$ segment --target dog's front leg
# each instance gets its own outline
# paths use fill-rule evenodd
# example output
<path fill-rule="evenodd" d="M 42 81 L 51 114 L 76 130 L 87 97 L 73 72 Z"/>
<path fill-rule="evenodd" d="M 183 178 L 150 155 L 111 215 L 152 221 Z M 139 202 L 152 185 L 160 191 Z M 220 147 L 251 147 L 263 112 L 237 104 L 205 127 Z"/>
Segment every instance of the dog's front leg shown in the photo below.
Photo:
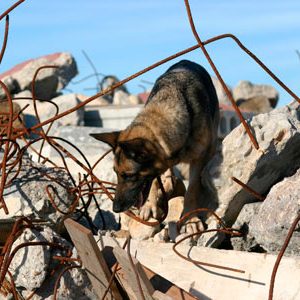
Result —
<path fill-rule="evenodd" d="M 148 198 L 147 200 L 141 208 L 139 213 L 140 217 L 144 220 L 148 220 L 151 216 L 156 219 L 158 218 L 158 204 L 159 198 L 158 200 L 159 185 L 157 179 L 155 178 L 152 183 L 151 186 Z"/>
<path fill-rule="evenodd" d="M 151 215 L 156 219 L 158 219 L 162 212 L 163 205 L 162 201 L 167 201 L 171 195 L 175 192 L 179 195 L 182 195 L 182 191 L 183 189 L 179 182 L 176 181 L 171 169 L 169 169 L 161 175 L 161 179 L 163 186 L 167 199 L 164 199 L 164 196 L 161 190 L 157 179 L 154 179 L 151 186 L 148 198 L 144 205 L 140 208 L 140 217 L 145 220 L 149 219 Z M 177 182 L 177 191 L 174 191 L 175 186 Z"/>
<path fill-rule="evenodd" d="M 186 193 L 184 199 L 184 206 L 183 215 L 189 212 L 201 207 L 201 203 L 200 199 L 201 195 L 201 175 L 203 167 L 203 164 L 200 159 L 199 161 L 194 161 L 190 163 L 190 168 L 189 185 Z M 186 221 L 181 228 L 180 233 L 184 233 L 191 234 L 196 233 L 204 229 L 203 223 L 198 216 L 193 216 Z"/>

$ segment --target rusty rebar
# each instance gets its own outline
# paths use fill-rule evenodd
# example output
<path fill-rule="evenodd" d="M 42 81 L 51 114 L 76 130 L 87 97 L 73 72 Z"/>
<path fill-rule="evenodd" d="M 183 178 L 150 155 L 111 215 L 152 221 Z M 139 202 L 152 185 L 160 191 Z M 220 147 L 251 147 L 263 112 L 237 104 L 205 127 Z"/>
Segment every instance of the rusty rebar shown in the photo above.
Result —
<path fill-rule="evenodd" d="M 0 21 L 7 15 L 12 11 L 23 2 L 26 0 L 20 0 L 14 4 L 4 12 L 0 15 Z"/>
<path fill-rule="evenodd" d="M 282 258 L 288 246 L 296 227 L 300 220 L 300 212 L 293 222 L 289 230 L 283 245 L 278 255 L 272 271 L 270 283 L 268 300 L 272 300 L 273 299 L 273 295 L 275 282 L 277 271 Z"/>
<path fill-rule="evenodd" d="M 264 201 L 265 199 L 266 198 L 258 193 L 258 192 L 251 188 L 247 185 L 235 177 L 231 177 L 232 180 L 241 186 L 242 186 L 242 188 L 248 192 L 248 193 L 252 195 L 256 198 L 261 201 Z"/>
<path fill-rule="evenodd" d="M 201 49 L 213 70 L 218 79 L 222 86 L 225 92 L 233 107 L 237 114 L 247 133 L 253 145 L 256 149 L 259 149 L 259 146 L 254 136 L 251 131 L 249 126 L 246 122 L 235 101 L 234 100 L 232 95 L 228 88 L 219 72 L 204 45 L 202 42 L 196 29 L 194 23 L 190 7 L 189 2 L 188 0 L 184 0 L 189 20 L 192 31 Z"/>
<path fill-rule="evenodd" d="M 239 233 L 235 233 L 233 229 L 209 229 L 207 230 L 199 231 L 199 232 L 187 235 L 175 243 L 172 248 L 175 253 L 180 257 L 185 260 L 194 264 L 199 265 L 211 267 L 230 271 L 241 273 L 245 273 L 245 271 L 243 270 L 238 269 L 230 267 L 204 262 L 192 259 L 183 255 L 178 251 L 177 251 L 176 247 L 185 240 L 197 236 L 207 233 L 212 232 L 220 232 L 231 235 L 236 235 L 236 234 L 240 235 Z"/>
<path fill-rule="evenodd" d="M 9 29 L 9 15 L 6 15 L 6 19 L 5 30 L 4 35 L 3 42 L 0 54 L 0 64 L 2 63 L 2 59 L 3 59 L 7 44 L 8 35 Z"/>
<path fill-rule="evenodd" d="M 2 172 L 0 188 L 0 209 L 3 208 L 5 213 L 9 213 L 3 197 L 4 189 L 17 178 L 22 164 L 22 159 L 26 149 L 31 148 L 34 143 L 26 141 L 25 136 L 31 132 L 37 134 L 42 141 L 42 146 L 38 152 L 38 160 L 43 159 L 43 163 L 52 162 L 49 158 L 42 156 L 43 143 L 47 142 L 57 151 L 61 158 L 63 165 L 62 169 L 64 169 L 70 178 L 73 184 L 72 191 L 78 195 L 74 203 L 84 196 L 89 197 L 87 203 L 83 201 L 82 207 L 78 207 L 78 211 L 83 211 L 88 220 L 88 207 L 91 202 L 91 198 L 97 193 L 105 193 L 110 199 L 114 199 L 107 185 L 115 186 L 109 182 L 103 181 L 94 175 L 93 170 L 103 158 L 104 154 L 93 166 L 90 166 L 88 161 L 81 151 L 71 143 L 48 136 L 50 128 L 55 121 L 64 116 L 73 112 L 99 97 L 111 92 L 118 87 L 166 62 L 192 51 L 200 48 L 203 52 L 222 85 L 225 91 L 247 132 L 256 150 L 258 145 L 248 125 L 237 107 L 231 94 L 217 69 L 206 50 L 205 45 L 226 38 L 230 38 L 278 83 L 283 88 L 295 99 L 300 103 L 299 97 L 292 91 L 260 60 L 248 49 L 244 46 L 238 38 L 231 34 L 223 34 L 209 39 L 205 41 L 201 41 L 194 24 L 188 0 L 185 0 L 186 7 L 191 27 L 198 44 L 170 56 L 153 64 L 142 70 L 126 78 L 109 88 L 101 91 L 80 104 L 64 112 L 59 113 L 58 106 L 55 115 L 40 123 L 40 121 L 36 104 L 35 85 L 36 78 L 38 73 L 41 69 L 55 66 L 43 66 L 37 70 L 32 80 L 32 99 L 36 116 L 39 123 L 30 128 L 26 128 L 22 122 L 24 128 L 14 128 L 13 123 L 27 107 L 23 108 L 17 115 L 13 114 L 13 107 L 11 96 L 5 84 L 1 81 L 1 85 L 5 92 L 9 108 L 9 113 L 2 113 L 9 120 L 3 127 L 3 133 L 7 138 L 0 137 L 1 147 L 4 146 L 4 155 L 0 166 Z M 15 227 L 1 251 L 0 260 L 0 275 L 3 276 L 3 273 L 8 267 L 12 244 L 15 238 L 21 233 L 24 228 L 31 228 L 30 222 L 22 225 L 23 220 Z M 0 56 L 0 64 L 5 52 L 9 30 L 9 18 L 8 14 L 16 7 L 25 0 L 22 0 L 17 2 L 0 15 L 0 20 L 6 17 L 5 31 Z M 84 175 L 84 179 L 76 183 L 69 169 L 66 161 L 64 155 L 76 162 L 87 174 Z M 276 273 L 280 261 L 293 231 L 291 226 L 289 233 L 281 251 L 278 256 L 272 275 L 270 287 L 270 296 L 273 291 Z M 66 150 L 59 142 L 65 142 L 72 146 L 83 157 L 84 163 L 79 160 L 77 156 Z M 262 201 L 263 197 L 241 182 L 237 179 L 235 181 L 243 186 L 243 188 Z M 218 219 L 221 229 L 214 229 L 209 231 L 224 231 L 233 234 L 234 229 L 226 228 L 221 219 Z M 155 222 L 150 222 L 144 221 L 136 216 L 128 214 L 134 219 L 146 225 L 153 226 L 158 225 L 162 220 Z M 19 145 L 16 141 L 17 136 L 24 139 L 26 144 L 25 148 L 20 149 Z M 178 220 L 178 227 L 184 222 L 185 218 Z M 43 131 L 43 126 L 50 124 L 46 132 Z M 9 174 L 14 170 L 15 175 L 8 179 Z M 56 181 L 56 179 L 48 175 L 49 181 Z M 49 199 L 55 204 L 49 191 Z M 186 218 L 197 212 L 191 212 Z M 58 210 L 58 206 L 54 205 L 54 209 Z M 167 201 L 162 202 L 167 206 Z M 297 224 L 295 219 L 293 226 Z M 40 133 L 36 130 L 41 128 Z M 41 173 L 42 177 L 47 175 Z M 165 194 L 163 188 L 161 193 Z M 91 220 L 90 227 L 93 228 Z M 204 210 L 199 208 L 199 212 Z M 96 204 L 98 202 L 93 198 Z M 197 235 L 205 233 L 201 232 Z M 162 186 L 161 182 L 158 183 Z"/>
<path fill-rule="evenodd" d="M 136 280 L 139 293 L 142 300 L 146 300 L 145 297 L 142 287 L 141 282 L 139 275 L 139 274 L 133 261 L 133 259 L 130 252 L 130 244 L 131 238 L 129 235 L 127 246 L 127 252 L 129 261 L 131 265 L 132 269 L 134 272 L 135 278 Z"/>
<path fill-rule="evenodd" d="M 107 285 L 105 292 L 104 292 L 102 297 L 101 300 L 105 300 L 105 296 L 106 297 L 108 293 L 111 288 L 111 286 L 114 280 L 119 267 L 119 264 L 117 260 L 113 268 L 113 271 Z M 125 241 L 122 247 L 122 250 L 123 248 L 124 250 L 127 245 L 129 240 L 129 236 Z"/>
<path fill-rule="evenodd" d="M 70 271 L 72 269 L 76 268 L 80 268 L 83 266 L 79 265 L 71 265 L 66 267 L 59 273 L 59 274 L 55 282 L 53 293 L 53 300 L 57 300 L 57 292 L 58 290 L 61 277 L 68 271 Z"/>

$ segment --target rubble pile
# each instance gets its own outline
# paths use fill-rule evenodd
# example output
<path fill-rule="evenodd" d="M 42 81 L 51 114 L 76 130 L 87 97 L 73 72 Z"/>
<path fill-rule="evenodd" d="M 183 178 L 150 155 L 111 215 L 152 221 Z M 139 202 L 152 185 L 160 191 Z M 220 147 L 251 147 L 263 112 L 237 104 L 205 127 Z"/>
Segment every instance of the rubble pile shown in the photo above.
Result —
<path fill-rule="evenodd" d="M 240 230 L 244 235 L 229 238 L 222 234 L 213 232 L 201 236 L 197 242 L 198 246 L 216 247 L 252 252 L 279 253 L 290 227 L 300 210 L 298 194 L 300 179 L 300 107 L 297 101 L 276 110 L 279 94 L 273 87 L 242 81 L 231 91 L 240 109 L 253 112 L 254 116 L 248 122 L 259 145 L 258 151 L 254 148 L 243 126 L 239 125 L 222 140 L 215 155 L 204 170 L 202 181 L 204 187 L 203 206 L 214 210 L 227 226 Z M 187 182 L 185 166 L 179 166 L 176 175 L 180 173 L 169 191 L 169 213 L 163 223 L 153 227 L 142 224 L 123 214 L 117 214 L 112 211 L 112 202 L 107 193 L 96 192 L 91 196 L 94 182 L 84 183 L 88 177 L 87 170 L 93 170 L 93 174 L 113 193 L 117 180 L 113 168 L 113 155 L 107 146 L 96 141 L 88 134 L 117 128 L 97 127 L 99 122 L 92 123 L 88 118 L 91 108 L 84 107 L 54 122 L 49 135 L 63 144 L 66 151 L 59 151 L 52 141 L 34 140 L 35 135 L 29 136 L 35 149 L 27 146 L 20 162 L 10 169 L 9 178 L 13 181 L 4 191 L 3 195 L 9 214 L 0 208 L 0 227 L 9 228 L 19 217 L 25 217 L 39 224 L 34 228 L 27 228 L 16 238 L 13 247 L 30 242 L 43 242 L 59 244 L 71 251 L 76 259 L 76 251 L 68 239 L 63 224 L 65 218 L 72 218 L 92 230 L 94 234 L 105 231 L 113 232 L 117 236 L 131 236 L 138 240 L 147 240 L 153 243 L 176 242 L 180 237 L 174 228 L 183 211 L 183 196 Z M 61 112 L 72 108 L 89 97 L 82 95 L 61 93 L 77 72 L 75 59 L 69 53 L 56 53 L 18 65 L 0 76 L 15 100 L 13 109 L 22 113 L 21 118 L 14 121 L 15 129 L 23 122 L 30 127 L 57 114 L 55 103 Z M 36 291 L 32 299 L 50 299 L 58 276 L 50 277 L 51 271 L 63 268 L 53 256 L 65 256 L 64 251 L 45 245 L 39 245 L 34 247 L 25 247 L 18 251 L 9 267 L 17 289 L 25 298 Z M 62 275 L 57 293 L 58 299 L 97 299 L 84 268 L 75 268 Z M 95 100 L 88 107 L 93 106 L 100 114 L 106 107 L 113 107 L 137 105 L 142 103 L 141 97 L 129 93 L 124 86 L 110 94 Z M 300 256 L 299 224 L 286 251 L 287 255 Z M 262 201 L 233 181 L 231 177 L 235 177 L 264 197 Z M 213 79 L 220 102 L 226 105 L 230 104 L 218 81 Z M 215 217 L 209 216 L 204 221 L 208 230 L 218 227 Z M 108 76 L 102 83 L 102 88 L 107 88 L 119 80 L 113 76 Z M 0 243 L 4 244 L 9 232 L 3 230 L 0 234 Z M 32 100 L 32 91 L 37 102 L 38 116 L 36 115 Z M 87 194 L 80 194 L 78 186 L 85 184 Z M 39 73 L 32 89 L 32 78 L 39 67 Z M 8 113 L 7 106 L 0 105 L 1 113 Z M 0 97 L 5 105 L 5 94 L 1 91 Z M 46 65 L 55 65 L 55 68 L 42 68 Z M 25 146 L 24 141 L 18 140 L 21 146 Z M 77 160 L 72 159 L 68 153 L 73 155 Z M 106 156 L 97 164 L 102 155 Z"/>

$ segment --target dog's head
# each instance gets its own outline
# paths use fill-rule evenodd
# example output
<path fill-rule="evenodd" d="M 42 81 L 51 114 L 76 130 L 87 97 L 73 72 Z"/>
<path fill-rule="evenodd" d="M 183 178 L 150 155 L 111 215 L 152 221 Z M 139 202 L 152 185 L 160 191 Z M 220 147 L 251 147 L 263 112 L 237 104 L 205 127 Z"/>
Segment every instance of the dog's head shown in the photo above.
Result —
<path fill-rule="evenodd" d="M 93 134 L 90 135 L 95 138 L 110 145 L 112 147 L 114 154 L 114 171 L 116 172 L 118 181 L 115 196 L 113 203 L 113 212 L 122 212 L 127 210 L 132 206 L 141 207 L 147 198 L 150 190 L 153 179 L 164 171 L 165 171 L 163 159 L 159 153 L 160 152 L 157 146 L 149 140 L 144 138 L 140 138 L 126 139 L 122 138 L 122 131 L 117 132 Z"/>

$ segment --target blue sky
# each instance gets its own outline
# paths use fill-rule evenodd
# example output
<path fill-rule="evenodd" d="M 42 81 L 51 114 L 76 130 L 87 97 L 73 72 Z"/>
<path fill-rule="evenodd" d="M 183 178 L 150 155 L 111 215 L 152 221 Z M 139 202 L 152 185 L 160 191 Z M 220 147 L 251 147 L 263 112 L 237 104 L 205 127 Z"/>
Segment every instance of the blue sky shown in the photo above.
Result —
<path fill-rule="evenodd" d="M 98 71 L 105 74 L 113 74 L 122 79 L 159 60 L 196 44 L 189 25 L 183 0 L 75 0 L 27 0 L 10 14 L 10 32 L 6 54 L 0 68 L 1 73 L 18 63 L 28 59 L 55 52 L 66 51 L 71 52 L 77 60 L 79 71 L 78 79 L 91 74 L 92 70 L 82 53 L 84 49 L 94 63 Z M 300 95 L 300 61 L 295 50 L 300 48 L 300 0 L 265 0 L 239 1 L 213 0 L 209 1 L 199 0 L 190 0 L 196 27 L 202 39 L 205 40 L 219 34 L 230 33 L 234 34 L 292 89 L 296 94 Z M 235 86 L 239 80 L 249 80 L 255 83 L 272 84 L 280 91 L 280 107 L 292 99 L 279 86 L 230 40 L 222 40 L 208 46 L 207 48 L 225 81 L 231 86 Z M 141 84 L 148 88 L 151 87 L 140 80 L 146 80 L 152 82 L 174 62 L 170 62 L 134 80 L 127 85 L 129 91 L 135 93 L 142 92 Z M 79 85 L 71 84 L 67 87 L 76 92 L 82 92 L 88 95 L 94 94 L 97 90 L 84 90 L 96 87 L 96 80 L 92 79 Z M 212 75 L 213 73 L 199 49 L 183 57 L 204 65 Z M 16 1 L 2 0 L 0 4 L 1 13 Z M 0 37 L 3 36 L 4 21 L 1 22 Z"/>

